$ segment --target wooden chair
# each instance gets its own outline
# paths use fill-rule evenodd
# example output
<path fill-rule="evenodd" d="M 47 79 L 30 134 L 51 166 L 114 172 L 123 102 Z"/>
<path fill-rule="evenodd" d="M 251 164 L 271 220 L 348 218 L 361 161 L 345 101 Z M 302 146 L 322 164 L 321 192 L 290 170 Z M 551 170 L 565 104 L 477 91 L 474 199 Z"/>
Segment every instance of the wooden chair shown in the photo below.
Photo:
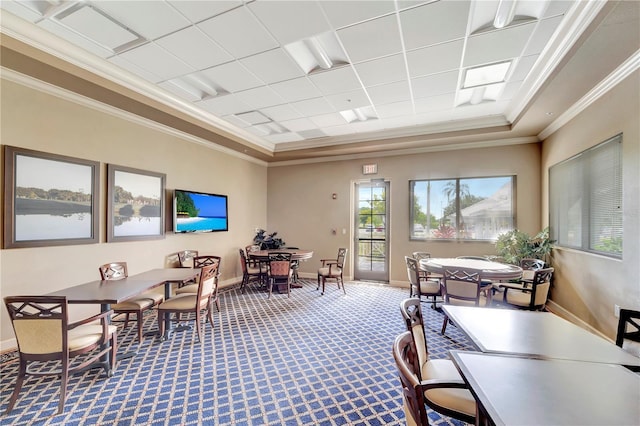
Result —
<path fill-rule="evenodd" d="M 411 257 L 405 256 L 405 261 L 407 268 L 407 272 L 410 285 L 410 297 L 416 297 L 420 299 L 425 295 L 427 298 L 432 297 L 432 309 L 436 309 L 436 298 L 442 295 L 440 280 L 436 278 L 430 278 L 425 274 L 420 274 L 420 270 L 417 259 Z"/>
<path fill-rule="evenodd" d="M 318 278 L 318 289 L 322 286 L 321 296 L 325 291 L 325 284 L 327 279 L 335 279 L 339 289 L 341 286 L 345 295 L 347 294 L 344 286 L 343 273 L 344 265 L 346 261 L 347 249 L 345 248 L 339 248 L 337 256 L 335 259 L 321 259 L 322 265 L 317 274 Z"/>
<path fill-rule="evenodd" d="M 616 339 L 616 345 L 635 355 L 640 357 L 640 311 L 625 309 L 620 309 L 620 313 Z"/>
<path fill-rule="evenodd" d="M 6 411 L 7 414 L 11 412 L 18 397 L 26 375 L 40 376 L 51 375 L 61 377 L 61 388 L 58 414 L 63 413 L 66 397 L 67 383 L 70 375 L 87 369 L 93 365 L 102 367 L 109 377 L 115 368 L 117 347 L 116 326 L 109 325 L 109 318 L 113 311 L 107 311 L 73 323 L 69 323 L 68 305 L 66 297 L 40 296 L 14 296 L 3 298 L 12 323 L 18 345 L 19 367 L 17 380 Z M 31 371 L 28 367 L 30 362 L 59 361 L 60 368 L 51 369 L 47 368 Z M 108 362 L 101 360 L 107 356 Z"/>
<path fill-rule="evenodd" d="M 165 324 L 164 319 L 166 315 L 176 314 L 176 318 L 168 318 L 171 321 L 179 323 L 185 321 L 182 314 L 194 314 L 198 338 L 198 342 L 202 342 L 202 335 L 201 318 L 203 310 L 206 314 L 212 328 L 213 322 L 212 312 L 210 308 L 210 300 L 214 290 L 218 264 L 212 264 L 202 267 L 200 270 L 197 293 L 188 293 L 180 294 L 158 305 L 158 327 L 160 335 L 164 339 L 165 331 Z"/>
<path fill-rule="evenodd" d="M 256 280 L 262 283 L 263 282 L 263 278 L 266 273 L 266 268 L 259 264 L 256 266 L 251 266 L 248 261 L 246 256 L 244 250 L 240 248 L 239 251 L 240 258 L 243 275 L 243 279 L 241 285 L 241 292 L 244 293 L 245 287 L 252 280 Z"/>
<path fill-rule="evenodd" d="M 287 289 L 287 296 L 290 297 L 292 273 L 291 265 L 292 263 L 290 253 L 271 253 L 269 256 L 268 281 L 269 291 L 269 299 L 271 296 L 273 285 L 285 284 Z"/>
<path fill-rule="evenodd" d="M 124 329 L 128 326 L 131 313 L 136 315 L 138 341 L 142 343 L 143 337 L 142 329 L 143 327 L 143 316 L 144 312 L 152 309 L 164 300 L 163 295 L 150 291 L 141 295 L 129 299 L 121 303 L 115 304 L 111 306 L 116 316 L 119 315 L 125 315 L 125 320 L 111 320 L 114 322 L 124 322 Z M 112 262 L 100 266 L 99 271 L 102 280 L 107 281 L 119 280 L 128 277 L 127 262 Z"/>
<path fill-rule="evenodd" d="M 502 304 L 509 305 L 520 309 L 537 310 L 544 310 L 550 288 L 551 282 L 553 276 L 554 268 L 542 268 L 544 269 L 535 270 L 531 282 L 523 281 L 520 283 L 502 283 L 497 286 L 503 293 Z"/>
<path fill-rule="evenodd" d="M 444 298 L 444 302 L 448 304 L 470 306 L 488 306 L 491 302 L 491 291 L 487 291 L 483 293 L 483 283 L 480 276 L 481 270 L 470 268 L 459 268 L 455 269 L 445 269 L 443 276 Z M 449 319 L 445 313 L 441 334 L 444 335 Z"/>
<path fill-rule="evenodd" d="M 521 280 L 522 281 L 533 282 L 533 276 L 535 271 L 545 268 L 546 264 L 543 260 L 539 259 L 531 258 L 523 258 L 520 262 L 520 266 L 523 270 L 523 274 Z"/>
<path fill-rule="evenodd" d="M 184 268 L 192 268 L 194 265 L 194 258 L 198 256 L 199 252 L 196 250 L 185 250 L 178 252 L 178 253 L 180 264 L 180 266 Z"/>
<path fill-rule="evenodd" d="M 218 293 L 218 289 L 220 270 L 221 257 L 211 255 L 195 256 L 192 261 L 194 268 L 200 268 L 211 265 L 217 265 L 217 271 L 214 284 L 214 288 L 210 302 L 210 310 L 214 302 L 219 313 L 220 307 Z M 175 291 L 176 295 L 180 294 L 197 293 L 198 289 L 198 283 L 192 283 L 179 288 Z"/>
<path fill-rule="evenodd" d="M 410 298 L 401 302 L 401 312 L 407 328 L 406 332 L 397 337 L 394 346 L 394 355 L 400 374 L 405 400 L 405 413 L 408 420 L 412 419 L 416 424 L 428 426 L 426 405 L 432 409 L 442 414 L 471 424 L 475 424 L 476 408 L 476 401 L 463 380 L 452 361 L 448 359 L 430 359 L 419 298 Z"/>

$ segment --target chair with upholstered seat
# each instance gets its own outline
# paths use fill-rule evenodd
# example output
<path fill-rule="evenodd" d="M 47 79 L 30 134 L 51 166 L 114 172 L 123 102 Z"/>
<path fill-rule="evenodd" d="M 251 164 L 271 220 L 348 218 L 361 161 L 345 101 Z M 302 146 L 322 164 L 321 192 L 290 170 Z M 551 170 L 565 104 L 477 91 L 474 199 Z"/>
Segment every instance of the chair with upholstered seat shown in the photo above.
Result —
<path fill-rule="evenodd" d="M 193 265 L 193 268 L 201 268 L 210 265 L 217 265 L 217 271 L 214 284 L 214 288 L 210 302 L 210 310 L 215 302 L 218 313 L 220 310 L 220 306 L 218 294 L 218 288 L 220 272 L 220 267 L 221 257 L 210 255 L 195 256 L 192 261 Z M 176 295 L 180 294 L 197 293 L 198 289 L 198 281 L 179 288 L 175 291 Z"/>
<path fill-rule="evenodd" d="M 194 320 L 198 338 L 198 342 L 202 342 L 202 330 L 201 323 L 202 313 L 205 313 L 212 328 L 213 324 L 212 310 L 210 309 L 211 299 L 214 289 L 218 266 L 218 263 L 204 266 L 200 270 L 197 293 L 183 293 L 169 299 L 158 306 L 158 327 L 160 336 L 164 339 L 165 329 L 165 315 L 169 315 L 169 321 L 179 323 L 185 321 L 183 314 L 193 314 L 194 318 L 189 318 L 185 320 Z M 171 318 L 171 314 L 175 314 L 175 318 Z"/>
<path fill-rule="evenodd" d="M 491 292 L 488 291 L 483 294 L 483 283 L 481 279 L 481 270 L 469 268 L 446 269 L 444 270 L 443 279 L 444 303 L 447 304 L 467 306 L 488 306 L 491 302 Z M 445 313 L 441 334 L 444 335 L 449 319 Z"/>
<path fill-rule="evenodd" d="M 241 247 L 239 252 L 243 277 L 241 285 L 241 292 L 244 293 L 245 289 L 249 282 L 253 280 L 263 283 L 263 278 L 267 272 L 267 268 L 261 264 L 257 264 L 257 266 L 252 266 L 248 261 L 244 251 Z"/>
<path fill-rule="evenodd" d="M 339 289 L 341 286 L 345 295 L 346 295 L 346 291 L 343 278 L 343 271 L 346 260 L 347 250 L 346 248 L 339 248 L 338 253 L 335 259 L 321 259 L 322 264 L 317 273 L 318 279 L 318 283 L 317 290 L 322 287 L 321 295 L 324 295 L 326 280 L 331 279 L 336 280 Z"/>
<path fill-rule="evenodd" d="M 640 311 L 625 309 L 620 309 L 620 313 L 616 339 L 616 345 L 639 357 L 640 357 Z"/>
<path fill-rule="evenodd" d="M 114 312 L 115 316 L 122 315 L 126 316 L 124 320 L 113 320 L 113 322 L 124 322 L 124 329 L 128 326 L 130 319 L 130 315 L 135 314 L 136 316 L 138 341 L 142 343 L 143 337 L 143 318 L 144 312 L 152 309 L 164 300 L 163 295 L 153 291 L 149 291 L 129 299 L 121 303 L 110 305 Z M 119 280 L 128 277 L 127 262 L 112 262 L 100 266 L 99 271 L 102 280 L 109 281 Z"/>
<path fill-rule="evenodd" d="M 531 282 L 523 281 L 520 283 L 501 283 L 498 287 L 503 293 L 502 303 L 511 306 L 522 309 L 535 310 L 544 310 L 547 300 L 553 276 L 554 268 L 542 268 L 534 271 Z"/>
<path fill-rule="evenodd" d="M 424 296 L 428 298 L 432 296 L 432 308 L 436 309 L 436 298 L 442 294 L 440 279 L 436 278 L 429 278 L 428 275 L 421 275 L 417 259 L 411 257 L 405 256 L 405 261 L 407 268 L 407 272 L 410 285 L 410 296 L 420 299 Z"/>
<path fill-rule="evenodd" d="M 178 253 L 180 262 L 180 266 L 183 268 L 192 268 L 194 264 L 194 258 L 198 256 L 199 252 L 196 250 L 184 250 L 179 252 Z"/>
<path fill-rule="evenodd" d="M 116 326 L 109 325 L 109 318 L 113 311 L 107 311 L 73 323 L 69 323 L 68 302 L 65 296 L 15 296 L 3 298 L 11 319 L 18 347 L 19 369 L 14 390 L 9 400 L 6 413 L 10 413 L 15 405 L 25 379 L 27 375 L 40 376 L 60 376 L 61 386 L 58 414 L 64 412 L 68 378 L 72 374 L 86 370 L 90 365 L 101 366 L 110 377 L 114 369 L 117 349 Z M 30 363 L 51 362 L 59 362 L 58 368 L 38 368 L 32 371 L 29 367 Z M 106 362 L 101 359 L 108 356 L 110 362 Z"/>
<path fill-rule="evenodd" d="M 290 297 L 292 273 L 291 265 L 292 263 L 291 259 L 292 255 L 289 253 L 270 253 L 269 256 L 268 278 L 269 294 L 268 298 L 271 297 L 272 290 L 274 285 L 285 285 L 287 290 L 287 296 Z"/>
<path fill-rule="evenodd" d="M 531 258 L 523 258 L 520 262 L 520 266 L 523 270 L 523 274 L 520 281 L 533 282 L 533 276 L 535 271 L 545 268 L 546 264 L 543 260 L 539 259 Z"/>
<path fill-rule="evenodd" d="M 430 359 L 427 341 L 424 329 L 424 325 L 419 298 L 410 298 L 401 302 L 401 312 L 408 331 L 397 337 L 394 344 L 394 356 L 400 375 L 404 397 L 407 424 L 411 424 L 411 420 L 419 425 L 428 425 L 426 406 L 442 414 L 471 424 L 475 423 L 476 409 L 476 401 L 463 380 L 452 361 L 448 359 Z"/>

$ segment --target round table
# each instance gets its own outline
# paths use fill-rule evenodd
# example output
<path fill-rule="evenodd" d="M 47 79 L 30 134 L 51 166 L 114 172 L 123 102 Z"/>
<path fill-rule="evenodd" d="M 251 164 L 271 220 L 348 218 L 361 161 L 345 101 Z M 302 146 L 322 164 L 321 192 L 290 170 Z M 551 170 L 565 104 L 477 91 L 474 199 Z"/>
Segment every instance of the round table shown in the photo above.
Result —
<path fill-rule="evenodd" d="M 278 253 L 287 253 L 291 254 L 291 260 L 303 260 L 310 259 L 313 255 L 313 250 L 295 249 L 289 249 L 281 248 L 279 249 L 273 249 L 254 251 L 249 253 L 250 257 L 253 257 L 261 259 L 268 259 L 269 254 Z"/>
<path fill-rule="evenodd" d="M 519 279 L 522 275 L 522 270 L 519 266 L 486 260 L 455 258 L 426 258 L 419 261 L 420 269 L 439 274 L 444 274 L 444 269 L 466 268 L 481 269 L 480 275 L 482 279 L 499 281 L 500 280 Z"/>

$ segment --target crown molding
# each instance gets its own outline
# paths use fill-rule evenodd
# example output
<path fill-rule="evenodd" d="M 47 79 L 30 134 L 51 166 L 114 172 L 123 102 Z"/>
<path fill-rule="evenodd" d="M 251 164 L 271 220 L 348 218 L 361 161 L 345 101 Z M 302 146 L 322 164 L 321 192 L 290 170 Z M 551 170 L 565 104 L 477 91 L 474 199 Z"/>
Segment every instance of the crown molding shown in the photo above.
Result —
<path fill-rule="evenodd" d="M 508 121 L 514 123 L 531 102 L 558 65 L 607 3 L 606 0 L 575 1 L 567 13 L 569 19 L 565 19 L 554 35 L 552 40 L 541 54 L 523 85 L 524 90 L 512 103 L 506 114 Z"/>
<path fill-rule="evenodd" d="M 263 166 L 267 166 L 266 162 L 211 142 L 180 131 L 173 128 L 122 110 L 76 93 L 45 82 L 4 67 L 0 67 L 0 77 L 5 80 L 18 84 L 97 111 L 164 133 L 207 148 L 216 151 L 253 163 Z"/>
<path fill-rule="evenodd" d="M 586 94 L 543 130 L 538 134 L 539 140 L 544 140 L 565 125 L 595 102 L 601 97 L 640 68 L 640 49 L 630 57 L 603 80 Z"/>

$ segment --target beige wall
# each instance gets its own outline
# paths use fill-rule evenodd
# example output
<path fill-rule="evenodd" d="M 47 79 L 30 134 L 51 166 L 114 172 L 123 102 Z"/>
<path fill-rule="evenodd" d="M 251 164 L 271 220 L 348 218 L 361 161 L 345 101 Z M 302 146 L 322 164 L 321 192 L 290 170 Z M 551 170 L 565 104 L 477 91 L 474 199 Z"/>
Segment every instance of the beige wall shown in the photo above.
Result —
<path fill-rule="evenodd" d="M 187 248 L 222 256 L 222 281 L 235 280 L 242 275 L 237 250 L 251 240 L 256 226 L 266 226 L 267 169 L 265 164 L 245 160 L 130 121 L 5 80 L 1 80 L 1 108 L 2 114 L 1 145 L 10 145 L 101 162 L 100 244 L 33 248 L 9 249 L 0 251 L 0 296 L 25 293 L 42 294 L 99 278 L 97 265 L 111 261 L 128 261 L 129 273 L 134 274 L 152 268 L 163 267 L 165 255 Z M 169 231 L 164 239 L 151 241 L 106 243 L 106 167 L 107 163 L 165 173 L 167 191 L 177 188 L 225 194 L 229 196 L 230 232 L 202 234 L 176 235 Z M 0 309 L 0 339 L 3 349 L 12 343 L 13 334 L 4 305 Z M 171 210 L 171 199 L 167 199 L 167 211 Z M 169 215 L 167 225 L 171 228 L 171 219 Z"/>
<path fill-rule="evenodd" d="M 517 223 L 519 228 L 529 233 L 537 233 L 540 229 L 540 144 L 525 144 L 494 148 L 471 149 L 376 158 L 371 158 L 299 165 L 268 167 L 268 230 L 278 232 L 288 244 L 313 249 L 315 254 L 312 260 L 301 265 L 301 272 L 315 274 L 319 265 L 319 259 L 335 257 L 338 247 L 348 247 L 353 254 L 352 231 L 354 216 L 352 202 L 354 182 L 366 178 L 361 173 L 363 164 L 378 163 L 378 173 L 374 178 L 384 178 L 389 181 L 391 190 L 390 199 L 390 279 L 392 283 L 407 282 L 404 256 L 416 251 L 429 251 L 434 256 L 447 257 L 460 255 L 495 254 L 494 244 L 481 242 L 429 242 L 409 240 L 409 180 L 422 179 L 508 175 L 517 175 Z M 348 275 L 352 276 L 353 257 L 349 256 Z M 337 193 L 337 200 L 332 199 L 332 193 Z M 338 231 L 336 235 L 331 234 L 332 228 Z"/>
<path fill-rule="evenodd" d="M 543 185 L 543 219 L 548 222 L 548 171 L 549 167 L 605 140 L 619 133 L 623 132 L 623 225 L 624 229 L 623 260 L 618 260 L 573 250 L 555 249 L 553 264 L 556 268 L 556 277 L 552 295 L 553 301 L 588 324 L 611 338 L 615 337 L 617 320 L 614 316 L 614 304 L 640 310 L 640 206 L 639 202 L 640 184 L 640 73 L 637 71 L 544 141 L 542 153 Z"/>

